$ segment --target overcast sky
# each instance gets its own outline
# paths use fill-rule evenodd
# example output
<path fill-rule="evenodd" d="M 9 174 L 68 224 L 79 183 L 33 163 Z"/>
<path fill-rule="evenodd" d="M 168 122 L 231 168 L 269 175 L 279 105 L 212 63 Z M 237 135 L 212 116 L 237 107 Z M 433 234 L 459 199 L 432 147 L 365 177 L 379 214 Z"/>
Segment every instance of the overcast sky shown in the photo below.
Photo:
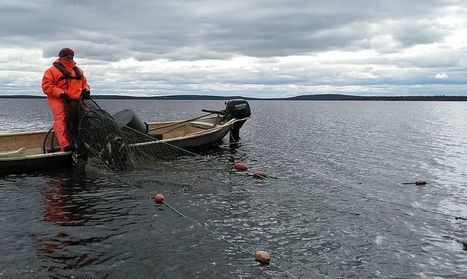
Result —
<path fill-rule="evenodd" d="M 404 1 L 381 0 L 355 1 L 310 0 L 306 1 L 243 0 L 227 1 L 208 0 L 204 1 L 90 0 L 69 1 L 43 0 L 0 0 L 0 95 L 18 94 L 41 95 L 40 83 L 44 70 L 51 65 L 61 48 L 68 47 L 75 49 L 75 61 L 85 71 L 94 94 L 165 95 L 190 94 L 213 95 L 240 95 L 248 97 L 285 97 L 298 95 L 332 93 L 366 95 L 467 95 L 467 1 L 444 0 Z"/>

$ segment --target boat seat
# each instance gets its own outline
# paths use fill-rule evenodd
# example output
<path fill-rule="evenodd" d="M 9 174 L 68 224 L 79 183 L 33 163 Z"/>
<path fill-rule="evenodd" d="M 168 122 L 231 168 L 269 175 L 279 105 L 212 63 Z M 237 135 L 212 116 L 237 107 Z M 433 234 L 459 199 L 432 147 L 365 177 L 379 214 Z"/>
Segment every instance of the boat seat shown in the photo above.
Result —
<path fill-rule="evenodd" d="M 216 126 L 216 124 L 203 122 L 190 122 L 189 124 L 190 126 L 204 129 L 208 129 L 212 128 Z"/>
<path fill-rule="evenodd" d="M 24 157 L 26 156 L 25 152 L 26 148 L 24 147 L 23 147 L 19 149 L 14 151 L 0 152 L 0 158 L 5 158 L 20 157 Z"/>

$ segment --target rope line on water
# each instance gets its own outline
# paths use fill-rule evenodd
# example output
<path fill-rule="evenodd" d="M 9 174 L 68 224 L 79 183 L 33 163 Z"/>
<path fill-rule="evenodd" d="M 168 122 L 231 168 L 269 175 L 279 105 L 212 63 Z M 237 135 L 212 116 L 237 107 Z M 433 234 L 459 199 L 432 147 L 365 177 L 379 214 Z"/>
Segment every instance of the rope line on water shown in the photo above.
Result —
<path fill-rule="evenodd" d="M 389 201 L 370 195 L 366 193 L 357 194 L 347 191 L 343 192 L 347 188 L 335 188 L 342 193 L 356 197 L 370 199 L 378 201 L 385 203 L 399 206 L 411 209 L 419 210 L 455 219 L 456 220 L 460 220 L 467 221 L 467 216 L 458 216 L 448 213 L 446 213 L 422 207 L 415 207 L 410 205 Z M 319 193 L 324 193 L 328 194 L 329 193 L 324 191 L 320 190 L 318 191 L 314 191 L 314 193 L 318 192 Z M 330 204 L 326 204 L 328 205 L 342 211 L 342 209 L 337 207 Z M 320 177 L 320 173 L 316 171 L 311 171 Z M 349 179 L 348 181 L 354 184 L 358 184 L 358 183 Z M 360 214 L 349 212 L 345 212 L 354 215 L 358 215 Z M 316 200 L 321 203 L 326 203 L 321 200 Z M 297 187 L 294 189 L 303 188 L 301 187 Z M 409 184 L 415 184 L 414 182 Z M 360 189 L 357 189 L 360 193 Z M 355 187 L 351 188 L 356 189 Z M 350 183 L 347 185 L 351 185 Z"/>
<path fill-rule="evenodd" d="M 422 207 L 416 207 L 409 205 L 390 201 L 386 200 L 373 196 L 363 193 L 359 194 L 355 194 L 347 191 L 341 191 L 343 194 L 360 198 L 364 198 L 368 200 L 371 200 L 402 207 L 407 209 L 414 210 L 418 210 L 434 214 L 440 216 L 448 217 L 449 219 L 453 219 L 457 221 L 460 220 L 464 222 L 467 221 L 467 217 L 459 216 L 430 209 Z M 324 204 L 334 209 L 339 212 L 357 216 L 362 214 L 349 211 L 344 211 L 343 208 L 338 207 L 323 201 L 324 200 L 317 200 L 318 203 Z M 321 193 L 319 194 L 325 193 L 324 191 L 314 191 Z"/>
<path fill-rule="evenodd" d="M 430 213 L 447 217 L 453 218 L 456 220 L 467 220 L 467 217 L 459 216 L 430 209 L 422 207 L 416 207 L 409 205 L 390 201 L 366 194 L 356 194 L 349 192 L 345 192 L 346 195 L 350 195 L 355 197 L 378 201 L 380 202 L 407 208 L 409 209 L 425 211 Z M 354 213 L 348 212 L 349 214 L 360 215 Z M 323 190 L 319 192 L 323 193 Z"/>
<path fill-rule="evenodd" d="M 240 250 L 246 253 L 254 256 L 255 254 L 255 250 L 251 249 L 252 250 L 249 250 L 225 238 L 222 234 L 214 230 L 207 227 L 207 225 L 203 224 L 195 219 L 191 218 L 192 217 L 187 216 L 165 201 L 161 202 L 174 212 L 180 216 L 196 224 L 205 230 L 213 235 L 214 235 L 228 244 L 235 247 Z M 300 278 L 277 264 L 274 264 L 278 269 L 286 273 L 294 278 Z"/>

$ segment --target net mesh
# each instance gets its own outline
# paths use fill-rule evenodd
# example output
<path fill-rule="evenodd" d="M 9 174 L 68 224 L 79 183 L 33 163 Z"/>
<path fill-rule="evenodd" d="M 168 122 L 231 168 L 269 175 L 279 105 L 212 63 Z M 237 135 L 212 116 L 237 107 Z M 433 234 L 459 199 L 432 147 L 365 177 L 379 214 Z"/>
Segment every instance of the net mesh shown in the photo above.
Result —
<path fill-rule="evenodd" d="M 78 127 L 78 144 L 82 159 L 86 160 L 86 166 L 112 175 L 130 184 L 147 180 L 152 182 L 157 181 L 161 183 L 170 183 L 189 187 L 207 180 L 214 181 L 225 181 L 231 167 L 227 164 L 214 160 L 208 156 L 202 156 L 189 150 L 178 147 L 166 142 L 159 140 L 152 136 L 118 123 L 111 115 L 102 109 L 95 102 L 91 101 L 86 104 Z M 85 154 L 81 151 L 85 150 Z"/>

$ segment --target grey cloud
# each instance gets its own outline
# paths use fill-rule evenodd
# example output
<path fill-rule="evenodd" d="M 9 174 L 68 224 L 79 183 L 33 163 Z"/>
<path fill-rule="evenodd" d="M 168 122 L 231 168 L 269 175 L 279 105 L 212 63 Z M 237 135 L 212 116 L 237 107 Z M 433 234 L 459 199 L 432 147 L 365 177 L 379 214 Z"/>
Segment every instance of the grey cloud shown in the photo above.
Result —
<path fill-rule="evenodd" d="M 437 21 L 437 17 L 445 15 L 462 15 L 467 6 L 460 1 L 449 0 L 405 1 L 368 0 L 344 1 L 261 0 L 251 1 L 151 1 L 133 0 L 97 1 L 93 0 L 69 1 L 48 0 L 40 1 L 26 0 L 0 4 L 0 48 L 42 49 L 42 58 L 31 62 L 13 54 L 0 63 L 4 71 L 0 77 L 0 86 L 9 92 L 13 85 L 20 84 L 22 77 L 16 72 L 29 70 L 28 80 L 40 79 L 44 66 L 36 62 L 49 64 L 61 48 L 68 47 L 75 49 L 78 62 L 84 61 L 94 88 L 103 92 L 116 92 L 120 90 L 139 90 L 143 92 L 164 93 L 208 92 L 216 87 L 216 94 L 249 90 L 253 93 L 280 92 L 290 94 L 288 86 L 293 85 L 302 90 L 313 90 L 320 85 L 341 87 L 352 86 L 369 86 L 375 90 L 400 85 L 466 82 L 461 76 L 467 65 L 465 49 L 454 49 L 439 50 L 434 53 L 415 53 L 411 56 L 402 53 L 415 46 L 442 43 L 451 32 Z M 314 58 L 324 52 L 333 50 L 340 53 L 347 52 L 356 53 L 366 49 L 377 54 L 366 58 L 332 58 L 309 65 L 293 62 L 282 64 L 280 57 L 307 55 Z M 141 69 L 159 58 L 162 63 L 211 60 L 226 62 L 214 70 L 191 64 L 167 73 L 162 70 Z M 228 62 L 238 56 L 254 57 L 254 69 L 244 69 Z M 442 80 L 433 78 L 439 72 L 445 73 L 450 77 Z M 117 63 L 123 58 L 142 63 Z M 30 91 L 35 85 L 26 83 Z M 272 70 L 276 65 L 282 69 Z M 19 67 L 16 59 L 23 63 Z"/>
<path fill-rule="evenodd" d="M 369 47 L 361 44 L 361 40 L 377 34 L 371 32 L 369 23 L 375 23 L 403 18 L 406 22 L 376 31 L 380 33 L 389 33 L 404 46 L 430 42 L 441 39 L 443 34 L 431 22 L 419 21 L 420 18 L 431 18 L 450 5 L 454 5 L 457 1 L 425 1 L 423 5 L 410 1 L 294 1 L 234 1 L 226 3 L 217 1 L 75 1 L 57 1 L 49 0 L 39 5 L 34 1 L 26 1 L 16 4 L 0 4 L 0 25 L 9 27 L 1 30 L 2 45 L 15 44 L 20 40 L 28 41 L 37 46 L 44 45 L 44 57 L 52 57 L 67 42 L 72 43 L 86 58 L 113 61 L 122 58 L 134 57 L 140 60 L 150 60 L 156 58 L 167 58 L 175 60 L 227 57 L 235 55 L 244 55 L 262 57 L 287 55 L 314 52 L 338 48 Z"/>

